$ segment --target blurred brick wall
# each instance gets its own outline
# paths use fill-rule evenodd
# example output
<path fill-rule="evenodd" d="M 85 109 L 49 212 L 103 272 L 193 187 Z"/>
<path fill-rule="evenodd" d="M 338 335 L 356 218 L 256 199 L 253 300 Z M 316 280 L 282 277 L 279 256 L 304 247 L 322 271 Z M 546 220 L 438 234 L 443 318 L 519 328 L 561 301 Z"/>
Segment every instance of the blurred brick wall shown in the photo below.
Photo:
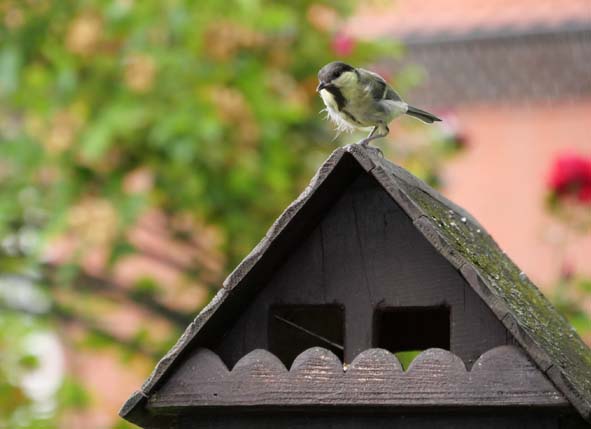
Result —
<path fill-rule="evenodd" d="M 561 265 L 559 248 L 567 240 L 567 258 L 578 272 L 591 276 L 591 233 L 585 237 L 567 236 L 562 225 L 548 215 L 544 208 L 546 176 L 554 156 L 561 151 L 572 150 L 591 155 L 591 98 L 582 100 L 544 105 L 519 106 L 513 105 L 475 105 L 456 108 L 456 113 L 469 142 L 469 149 L 446 166 L 444 174 L 446 182 L 445 194 L 472 212 L 491 233 L 511 258 L 543 289 L 551 285 L 560 272 Z"/>

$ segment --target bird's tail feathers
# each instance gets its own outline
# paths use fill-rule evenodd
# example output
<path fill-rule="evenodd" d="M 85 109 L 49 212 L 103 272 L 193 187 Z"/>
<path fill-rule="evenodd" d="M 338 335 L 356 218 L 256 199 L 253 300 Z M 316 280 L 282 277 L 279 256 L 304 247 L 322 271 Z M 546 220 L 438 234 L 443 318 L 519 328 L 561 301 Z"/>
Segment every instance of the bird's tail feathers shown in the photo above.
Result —
<path fill-rule="evenodd" d="M 428 112 L 414 107 L 409 105 L 406 114 L 413 117 L 418 119 L 426 123 L 432 123 L 436 121 L 440 121 L 442 120 L 438 117 Z"/>

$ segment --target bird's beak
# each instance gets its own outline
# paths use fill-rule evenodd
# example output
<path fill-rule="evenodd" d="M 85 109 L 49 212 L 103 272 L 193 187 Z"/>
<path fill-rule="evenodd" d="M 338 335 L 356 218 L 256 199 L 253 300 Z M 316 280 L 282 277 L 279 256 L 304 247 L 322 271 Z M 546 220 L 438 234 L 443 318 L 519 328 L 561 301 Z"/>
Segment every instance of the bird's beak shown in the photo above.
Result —
<path fill-rule="evenodd" d="M 322 82 L 320 82 L 316 89 L 317 92 L 321 92 L 320 91 L 328 86 L 326 83 Z"/>

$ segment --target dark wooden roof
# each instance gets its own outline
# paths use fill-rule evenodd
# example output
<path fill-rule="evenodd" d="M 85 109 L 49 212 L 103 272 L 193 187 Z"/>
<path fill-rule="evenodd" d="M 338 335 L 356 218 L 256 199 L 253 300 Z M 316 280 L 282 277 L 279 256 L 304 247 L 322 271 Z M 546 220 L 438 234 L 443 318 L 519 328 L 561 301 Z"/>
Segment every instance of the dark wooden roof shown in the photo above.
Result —
<path fill-rule="evenodd" d="M 530 357 L 587 421 L 591 421 L 591 352 L 569 324 L 520 270 L 504 253 L 479 223 L 467 212 L 447 199 L 405 170 L 377 156 L 374 149 L 366 149 L 358 145 L 351 145 L 336 150 L 320 168 L 306 189 L 284 212 L 271 227 L 263 239 L 226 279 L 221 290 L 188 327 L 177 343 L 161 361 L 139 391 L 134 393 L 119 412 L 121 416 L 133 421 L 141 421 L 145 411 L 146 401 L 172 373 L 184 350 L 207 343 L 208 335 L 214 335 L 217 328 L 239 307 L 239 303 L 250 296 L 261 282 L 283 259 L 292 247 L 322 214 L 340 192 L 360 173 L 372 175 L 390 196 L 404 209 L 416 227 L 443 256 L 456 268 L 512 334 Z"/>

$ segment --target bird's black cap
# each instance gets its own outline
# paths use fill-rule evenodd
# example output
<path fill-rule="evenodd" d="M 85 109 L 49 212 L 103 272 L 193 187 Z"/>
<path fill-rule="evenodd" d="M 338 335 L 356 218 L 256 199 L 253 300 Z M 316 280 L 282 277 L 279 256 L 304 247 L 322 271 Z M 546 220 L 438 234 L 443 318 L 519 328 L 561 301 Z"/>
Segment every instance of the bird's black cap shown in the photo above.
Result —
<path fill-rule="evenodd" d="M 322 67 L 318 73 L 318 77 L 319 81 L 325 83 L 329 83 L 340 76 L 343 72 L 350 71 L 355 71 L 354 67 L 345 63 L 336 61 L 329 63 Z"/>

